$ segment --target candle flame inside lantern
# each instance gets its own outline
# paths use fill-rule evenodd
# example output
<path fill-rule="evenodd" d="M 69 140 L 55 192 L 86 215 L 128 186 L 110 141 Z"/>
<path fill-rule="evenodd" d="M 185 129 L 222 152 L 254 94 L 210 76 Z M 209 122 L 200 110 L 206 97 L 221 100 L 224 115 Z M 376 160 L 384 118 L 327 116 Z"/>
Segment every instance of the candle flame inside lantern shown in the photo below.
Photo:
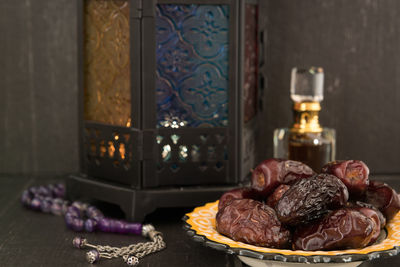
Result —
<path fill-rule="evenodd" d="M 112 141 L 109 141 L 108 144 L 108 149 L 109 157 L 112 158 L 114 157 L 115 147 Z"/>
<path fill-rule="evenodd" d="M 124 143 L 120 143 L 119 150 L 120 155 L 121 159 L 125 159 L 125 145 Z"/>

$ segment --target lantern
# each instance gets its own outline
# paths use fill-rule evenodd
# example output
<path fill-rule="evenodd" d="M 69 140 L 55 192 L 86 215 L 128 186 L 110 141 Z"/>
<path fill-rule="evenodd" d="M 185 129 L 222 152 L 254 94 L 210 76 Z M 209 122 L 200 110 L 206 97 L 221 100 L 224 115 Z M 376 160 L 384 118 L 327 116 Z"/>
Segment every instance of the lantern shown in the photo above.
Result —
<path fill-rule="evenodd" d="M 79 14 L 80 51 L 79 55 L 80 93 L 80 141 L 81 174 L 69 176 L 67 190 L 70 198 L 85 197 L 118 204 L 130 220 L 142 220 L 145 215 L 158 207 L 193 206 L 218 198 L 223 192 L 244 181 L 254 164 L 256 120 L 260 97 L 258 68 L 260 64 L 262 34 L 258 26 L 258 1 L 232 0 L 81 0 Z"/>

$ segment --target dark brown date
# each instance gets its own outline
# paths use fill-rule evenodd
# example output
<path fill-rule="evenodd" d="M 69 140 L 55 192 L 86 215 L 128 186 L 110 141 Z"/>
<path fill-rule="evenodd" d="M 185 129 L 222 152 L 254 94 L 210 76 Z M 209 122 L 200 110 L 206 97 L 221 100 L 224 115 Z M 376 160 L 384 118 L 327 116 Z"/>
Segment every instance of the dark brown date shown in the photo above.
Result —
<path fill-rule="evenodd" d="M 278 202 L 275 207 L 279 219 L 283 224 L 293 226 L 311 221 L 320 217 L 331 210 L 343 207 L 346 203 L 348 199 L 348 190 L 341 180 L 332 175 L 326 174 L 320 174 L 310 178 L 299 180 L 292 185 L 289 190 L 285 192 L 282 198 Z"/>
<path fill-rule="evenodd" d="M 297 161 L 277 159 L 269 159 L 260 163 L 255 169 L 252 174 L 251 184 L 253 189 L 257 191 L 260 195 L 266 198 L 271 193 L 281 184 L 290 184 L 295 181 L 299 179 L 306 178 L 310 177 L 315 174 L 313 170 L 308 166 L 302 163 Z"/>
<path fill-rule="evenodd" d="M 266 202 L 267 205 L 273 208 L 275 208 L 275 207 L 277 203 L 282 197 L 286 191 L 290 188 L 290 185 L 281 184 L 281 185 L 277 187 L 273 193 L 269 196 Z"/>
<path fill-rule="evenodd" d="M 324 165 L 321 172 L 330 174 L 334 175 L 340 179 L 347 187 L 351 198 L 352 196 L 357 197 L 362 196 L 365 192 L 368 186 L 369 182 L 368 178 L 369 174 L 369 169 L 365 163 L 361 161 L 357 160 L 347 160 L 343 161 L 335 161 L 328 163 Z"/>
<path fill-rule="evenodd" d="M 381 222 L 377 211 L 376 210 L 364 207 L 359 207 L 354 209 L 360 212 L 367 217 L 371 219 L 374 223 L 373 231 L 371 239 L 368 245 L 373 244 L 378 238 L 380 234 L 381 228 Z"/>
<path fill-rule="evenodd" d="M 378 217 L 380 222 L 380 226 L 382 230 L 386 224 L 386 219 L 384 215 L 383 215 L 381 211 L 371 204 L 359 201 L 355 201 L 357 202 L 348 202 L 345 207 L 357 209 L 364 208 L 366 208 L 374 210 Z"/>
<path fill-rule="evenodd" d="M 216 228 L 218 232 L 229 237 L 234 240 L 258 246 L 274 248 L 287 248 L 290 240 L 290 232 L 282 226 L 276 215 L 274 210 L 261 202 L 249 199 L 235 199 L 228 205 L 219 210 L 216 216 Z"/>
<path fill-rule="evenodd" d="M 230 204 L 231 201 L 235 199 L 244 199 L 242 198 L 256 199 L 257 197 L 256 193 L 250 188 L 238 188 L 231 190 L 223 194 L 219 200 L 218 207 L 219 210 L 225 206 Z"/>
<path fill-rule="evenodd" d="M 373 220 L 356 210 L 346 208 L 333 211 L 321 219 L 314 223 L 297 228 L 293 236 L 293 249 L 298 250 L 306 250 L 310 251 L 319 250 L 323 250 L 357 248 L 362 248 L 366 246 L 370 243 L 373 234 L 373 230 L 375 225 Z"/>
<path fill-rule="evenodd" d="M 400 200 L 399 196 L 395 190 L 385 183 L 371 180 L 366 192 L 365 201 L 366 202 L 371 204 L 377 208 L 385 215 L 387 220 L 392 219 L 400 209 Z"/>

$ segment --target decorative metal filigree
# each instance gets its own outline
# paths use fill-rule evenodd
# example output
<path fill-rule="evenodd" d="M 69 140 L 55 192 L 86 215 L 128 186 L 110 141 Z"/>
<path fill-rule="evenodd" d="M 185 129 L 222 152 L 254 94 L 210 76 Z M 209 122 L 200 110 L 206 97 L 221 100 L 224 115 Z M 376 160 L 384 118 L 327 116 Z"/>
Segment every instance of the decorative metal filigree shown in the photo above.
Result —
<path fill-rule="evenodd" d="M 222 172 L 226 172 L 227 163 L 228 163 L 227 139 L 220 133 L 209 134 L 187 133 L 182 134 L 183 130 L 178 128 L 178 131 L 182 133 L 174 134 L 158 135 L 156 137 L 159 154 L 157 170 L 159 175 L 165 175 L 171 171 L 176 174 L 181 173 L 181 171 L 186 172 L 195 168 L 202 172 L 206 172 L 210 175 L 216 175 Z"/>
<path fill-rule="evenodd" d="M 229 22 L 229 10 L 227 5 L 182 5 L 158 4 L 156 11 L 156 39 L 157 75 L 156 82 L 158 126 L 165 127 L 170 124 L 170 118 L 176 118 L 175 121 L 185 122 L 183 126 L 200 127 L 227 126 L 228 122 L 228 44 Z"/>
<path fill-rule="evenodd" d="M 130 126 L 131 106 L 130 79 L 130 55 L 129 12 L 129 1 L 125 0 L 84 0 L 84 75 L 85 107 L 84 109 L 85 119 L 115 125 Z"/>
<path fill-rule="evenodd" d="M 118 168 L 123 167 L 127 170 L 130 169 L 129 163 L 132 159 L 132 148 L 133 144 L 129 133 L 121 133 L 116 131 L 111 135 L 104 132 L 101 132 L 94 128 L 89 128 L 91 127 L 86 125 L 85 133 L 86 159 L 99 165 L 102 164 L 106 164 L 106 161 L 112 162 L 113 166 Z"/>

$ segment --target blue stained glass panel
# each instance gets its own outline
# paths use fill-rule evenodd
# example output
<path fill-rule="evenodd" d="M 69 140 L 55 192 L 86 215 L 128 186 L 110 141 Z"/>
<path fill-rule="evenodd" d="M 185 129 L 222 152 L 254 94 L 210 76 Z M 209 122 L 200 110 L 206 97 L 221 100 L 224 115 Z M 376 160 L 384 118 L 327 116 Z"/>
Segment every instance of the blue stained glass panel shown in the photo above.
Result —
<path fill-rule="evenodd" d="M 156 10 L 156 54 L 157 64 L 156 83 L 158 127 L 212 127 L 227 126 L 228 122 L 228 57 L 229 9 L 227 5 L 192 5 L 158 4 Z"/>

